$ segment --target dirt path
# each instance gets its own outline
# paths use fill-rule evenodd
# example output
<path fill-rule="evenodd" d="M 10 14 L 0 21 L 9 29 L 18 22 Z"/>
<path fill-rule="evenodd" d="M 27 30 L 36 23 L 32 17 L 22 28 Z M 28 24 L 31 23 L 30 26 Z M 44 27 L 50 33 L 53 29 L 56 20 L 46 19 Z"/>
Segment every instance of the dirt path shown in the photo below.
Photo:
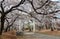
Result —
<path fill-rule="evenodd" d="M 29 34 L 25 35 L 24 39 L 60 39 L 60 37 L 56 36 L 54 36 L 42 34 L 34 33 L 36 34 Z"/>

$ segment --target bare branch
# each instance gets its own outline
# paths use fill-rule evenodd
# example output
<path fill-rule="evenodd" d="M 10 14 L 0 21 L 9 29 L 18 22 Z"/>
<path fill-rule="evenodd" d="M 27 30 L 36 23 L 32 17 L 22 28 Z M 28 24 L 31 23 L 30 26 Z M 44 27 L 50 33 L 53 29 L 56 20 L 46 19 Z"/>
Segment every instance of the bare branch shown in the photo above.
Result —
<path fill-rule="evenodd" d="M 6 0 L 2 0 L 1 3 L 2 3 Z"/>
<path fill-rule="evenodd" d="M 41 9 L 45 4 L 49 2 L 49 0 L 48 0 L 43 4 L 41 4 L 43 5 L 35 9 Z"/>
<path fill-rule="evenodd" d="M 27 14 L 29 14 L 32 17 L 38 21 L 41 22 L 37 17 L 33 16 L 33 14 L 31 14 L 32 12 L 29 13 L 27 12 Z M 33 11 L 34 12 L 34 11 Z"/>
<path fill-rule="evenodd" d="M 16 8 L 16 10 L 24 12 L 28 14 L 32 17 L 39 21 L 40 23 L 41 21 L 40 20 L 31 14 L 31 12 L 29 13 L 23 10 Z M 14 8 L 14 10 L 15 10 L 15 9 Z"/>
<path fill-rule="evenodd" d="M 13 8 L 17 8 L 18 7 L 26 1 L 24 0 L 22 0 L 19 2 L 20 3 L 16 5 L 11 7 L 10 9 L 5 12 L 6 14 L 12 11 Z"/>
<path fill-rule="evenodd" d="M 49 12 L 50 14 L 54 14 L 55 13 L 60 12 L 60 10 L 56 10 L 56 11 Z"/>
<path fill-rule="evenodd" d="M 42 22 L 40 20 L 31 14 L 31 12 L 29 13 L 23 10 L 16 8 L 16 10 L 24 12 L 28 14 L 32 17 L 34 18 L 40 22 Z M 15 10 L 15 9 L 14 8 L 14 10 Z M 34 12 L 34 11 L 33 10 L 33 12 Z"/>
<path fill-rule="evenodd" d="M 33 2 L 34 1 L 29 1 L 29 2 L 32 6 L 32 7 L 36 13 L 38 13 L 34 7 Z"/>
<path fill-rule="evenodd" d="M 1 2 L 1 6 L 0 4 L 2 12 L 4 12 L 3 4 L 2 3 L 6 0 L 2 0 Z"/>
<path fill-rule="evenodd" d="M 48 1 L 48 4 L 45 5 L 48 6 L 51 2 L 52 1 Z"/>
<path fill-rule="evenodd" d="M 52 14 L 59 12 L 60 10 L 56 10 L 56 11 L 49 12 L 49 14 Z M 49 15 L 47 14 L 43 13 L 41 14 L 43 15 Z M 39 13 L 36 14 L 40 14 L 42 13 Z"/>
<path fill-rule="evenodd" d="M 7 19 L 8 24 L 6 30 L 5 28 L 5 32 L 7 32 L 7 29 L 11 27 L 19 16 L 17 16 L 9 26 L 9 23 Z"/>
<path fill-rule="evenodd" d="M 33 0 L 31 1 L 28 0 L 29 2 L 32 6 L 32 7 L 37 14 L 46 15 L 47 15 L 47 14 L 35 11 L 38 9 L 41 9 L 47 2 L 48 4 L 46 5 L 48 5 L 52 2 L 48 0 L 42 5 L 42 6 L 36 9 L 35 9 L 33 4 Z M 59 12 L 60 10 L 55 11 L 49 12 L 49 14 L 51 14 Z"/>
<path fill-rule="evenodd" d="M 0 13 L 2 13 L 1 10 Z"/>
<path fill-rule="evenodd" d="M 29 15 L 34 18 L 38 21 L 41 22 L 38 18 L 34 16 L 30 13 Z"/>
<path fill-rule="evenodd" d="M 9 25 L 9 21 L 6 19 L 4 20 L 6 20 L 8 25 Z"/>
<path fill-rule="evenodd" d="M 27 13 L 29 12 L 16 8 L 11 11 L 17 10 L 23 12 Z"/>
<path fill-rule="evenodd" d="M 35 11 L 38 10 L 34 8 L 33 1 L 29 1 L 29 2 L 32 6 L 32 7 L 37 14 L 45 15 L 47 14 L 39 12 Z"/>

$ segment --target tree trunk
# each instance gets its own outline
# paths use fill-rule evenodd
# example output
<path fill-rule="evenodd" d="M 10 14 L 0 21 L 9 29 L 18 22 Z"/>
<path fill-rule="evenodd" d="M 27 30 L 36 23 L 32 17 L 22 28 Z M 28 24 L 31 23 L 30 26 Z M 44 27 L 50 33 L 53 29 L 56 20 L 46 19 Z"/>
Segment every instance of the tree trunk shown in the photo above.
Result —
<path fill-rule="evenodd" d="M 4 28 L 4 26 L 5 16 L 3 14 L 1 17 L 1 26 L 0 30 L 0 34 L 1 36 Z"/>
<path fill-rule="evenodd" d="M 4 32 L 8 32 L 6 31 L 10 30 L 10 26 L 7 26 L 7 27 Z"/>
<path fill-rule="evenodd" d="M 54 31 L 53 27 L 51 27 L 51 31 Z"/>
<path fill-rule="evenodd" d="M 6 27 L 6 28 L 4 32 L 7 32 L 9 30 L 10 32 L 10 28 L 13 24 L 9 25 Z"/>
<path fill-rule="evenodd" d="M 8 28 L 6 28 L 4 32 L 7 32 L 8 30 Z"/>

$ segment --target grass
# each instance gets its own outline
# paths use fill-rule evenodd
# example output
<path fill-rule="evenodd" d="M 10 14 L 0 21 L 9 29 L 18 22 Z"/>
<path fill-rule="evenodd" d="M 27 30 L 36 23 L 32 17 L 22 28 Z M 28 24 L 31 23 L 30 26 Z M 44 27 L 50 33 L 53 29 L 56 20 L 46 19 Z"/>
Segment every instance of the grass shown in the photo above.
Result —
<path fill-rule="evenodd" d="M 23 37 L 19 36 L 14 37 L 9 35 L 10 36 L 0 36 L 0 39 L 25 39 Z"/>
<path fill-rule="evenodd" d="M 0 36 L 0 39 L 29 39 L 31 38 L 36 39 L 32 37 L 28 38 L 25 36 L 16 36 L 16 32 L 14 31 L 9 31 L 7 32 L 2 34 L 2 36 Z M 38 31 L 38 33 L 43 34 L 56 36 L 60 36 L 60 31 L 56 31 L 44 30 L 40 30 L 42 31 Z"/>
<path fill-rule="evenodd" d="M 30 39 L 31 37 L 27 36 L 23 35 L 25 36 L 16 36 L 16 32 L 14 31 L 7 31 L 9 32 L 4 32 L 0 37 L 0 39 Z M 32 36 L 32 39 L 36 39 L 34 38 Z"/>

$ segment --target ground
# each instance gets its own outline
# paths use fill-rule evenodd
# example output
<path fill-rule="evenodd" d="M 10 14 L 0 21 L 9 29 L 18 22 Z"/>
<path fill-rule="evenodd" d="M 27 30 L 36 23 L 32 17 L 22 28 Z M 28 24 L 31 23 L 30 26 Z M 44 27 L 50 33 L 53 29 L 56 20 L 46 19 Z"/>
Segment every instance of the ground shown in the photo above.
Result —
<path fill-rule="evenodd" d="M 37 32 L 31 34 L 24 34 L 24 36 L 17 36 L 15 35 L 16 33 L 14 31 L 8 32 L 7 33 L 3 33 L 2 38 L 4 38 L 4 39 L 8 39 L 8 37 L 12 39 L 60 39 L 60 32 L 56 31 L 51 32 L 51 31 L 45 30 L 44 31 L 40 31 L 38 34 Z M 55 33 L 55 34 L 54 34 Z M 53 35 L 52 34 L 53 34 Z M 57 35 L 58 34 L 58 35 Z M 1 37 L 1 36 L 0 36 Z M 1 38 L 0 39 L 1 39 Z"/>
<path fill-rule="evenodd" d="M 47 30 L 42 30 L 38 32 L 38 33 L 50 35 L 56 36 L 60 36 L 60 31 L 54 30 L 55 31 Z"/>
<path fill-rule="evenodd" d="M 56 36 L 47 35 L 38 33 L 34 33 L 36 34 L 25 35 L 22 39 L 60 39 L 60 37 Z"/>

